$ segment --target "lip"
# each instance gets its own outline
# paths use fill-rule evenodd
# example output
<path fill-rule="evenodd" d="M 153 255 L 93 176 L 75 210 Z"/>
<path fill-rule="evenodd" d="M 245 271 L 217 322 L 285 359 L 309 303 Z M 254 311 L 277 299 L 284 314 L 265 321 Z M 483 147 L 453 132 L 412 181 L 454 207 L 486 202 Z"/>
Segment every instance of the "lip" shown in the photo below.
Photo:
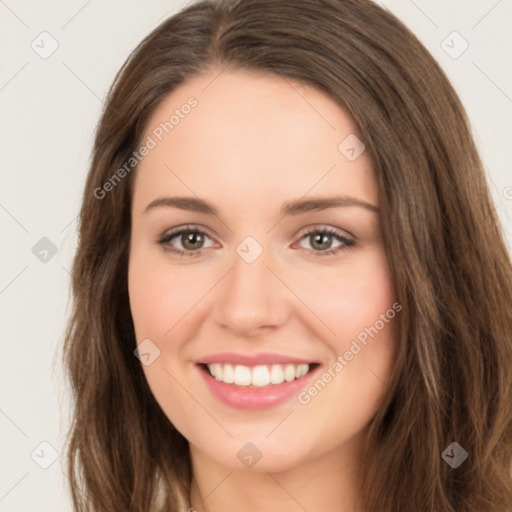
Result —
<path fill-rule="evenodd" d="M 225 352 L 226 353 L 218 353 L 207 356 L 197 361 L 197 364 L 225 363 L 235 365 L 241 365 L 250 367 L 260 365 L 285 364 L 309 364 L 318 363 L 315 361 L 279 354 L 262 352 L 262 353 L 249 354 Z"/>
<path fill-rule="evenodd" d="M 292 381 L 258 388 L 251 388 L 227 384 L 212 377 L 206 368 L 205 363 L 198 363 L 196 366 L 210 392 L 218 399 L 225 404 L 231 407 L 238 409 L 253 411 L 268 409 L 283 403 L 292 398 L 297 396 L 300 391 L 305 388 L 319 369 L 321 365 L 316 365 L 305 375 Z M 290 362 L 290 358 L 287 358 L 286 362 Z M 305 363 L 301 360 L 298 364 Z M 222 361 L 228 363 L 224 358 Z"/>

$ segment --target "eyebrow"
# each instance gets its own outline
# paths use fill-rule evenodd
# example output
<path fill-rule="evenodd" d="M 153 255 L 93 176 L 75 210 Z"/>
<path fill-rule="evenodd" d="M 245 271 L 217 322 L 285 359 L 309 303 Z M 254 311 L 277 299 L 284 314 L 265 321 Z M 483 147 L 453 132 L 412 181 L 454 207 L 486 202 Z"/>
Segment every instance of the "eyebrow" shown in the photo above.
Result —
<path fill-rule="evenodd" d="M 320 211 L 331 208 L 338 207 L 350 207 L 355 206 L 364 208 L 374 213 L 379 213 L 379 208 L 367 202 L 357 198 L 343 195 L 344 196 L 320 197 L 314 197 L 306 200 L 302 199 L 290 201 L 283 204 L 281 208 L 281 216 L 290 216 L 297 215 L 308 212 Z M 158 207 L 173 207 L 184 210 L 213 215 L 218 216 L 218 209 L 206 201 L 195 197 L 162 197 L 154 200 L 145 208 L 144 213 Z"/>

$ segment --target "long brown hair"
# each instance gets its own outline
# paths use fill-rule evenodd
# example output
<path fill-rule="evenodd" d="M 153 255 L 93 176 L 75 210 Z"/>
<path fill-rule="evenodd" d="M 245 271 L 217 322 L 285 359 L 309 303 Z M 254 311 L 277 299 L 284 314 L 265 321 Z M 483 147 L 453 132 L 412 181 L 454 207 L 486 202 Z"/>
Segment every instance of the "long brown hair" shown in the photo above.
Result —
<path fill-rule="evenodd" d="M 509 511 L 512 507 L 512 268 L 464 108 L 442 70 L 417 39 L 396 17 L 368 0 L 214 0 L 195 3 L 165 21 L 141 42 L 124 64 L 111 87 L 97 131 L 79 219 L 79 242 L 72 272 L 74 302 L 63 353 L 73 393 L 73 417 L 67 453 L 71 493 L 76 511 L 114 511 L 187 510 L 191 470 L 187 441 L 171 424 L 153 397 L 134 352 L 136 344 L 127 291 L 132 172 L 115 184 L 114 190 L 98 199 L 98 191 L 137 149 L 151 113 L 166 96 L 188 79 L 209 69 L 242 69 L 277 75 L 313 86 L 330 96 L 353 117 L 372 160 L 378 182 L 382 230 L 398 299 L 403 308 L 399 319 L 398 354 L 387 395 L 371 424 L 365 451 L 362 508 L 370 512 L 426 511 L 430 512 Z M 469 454 L 457 469 L 443 460 L 442 452 L 455 441 Z"/>

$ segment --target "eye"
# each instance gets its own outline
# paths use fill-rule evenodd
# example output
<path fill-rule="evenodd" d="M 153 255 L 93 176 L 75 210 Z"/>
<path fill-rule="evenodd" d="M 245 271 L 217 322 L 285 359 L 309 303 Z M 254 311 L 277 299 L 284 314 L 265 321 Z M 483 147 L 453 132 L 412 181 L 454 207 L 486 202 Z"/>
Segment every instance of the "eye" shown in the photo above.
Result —
<path fill-rule="evenodd" d="M 352 247 L 356 244 L 355 240 L 346 237 L 332 228 L 326 227 L 317 227 L 307 231 L 300 236 L 300 241 L 306 240 L 313 249 L 311 250 L 321 256 L 331 255 Z M 332 247 L 333 240 L 339 241 L 339 245 Z"/>
<path fill-rule="evenodd" d="M 160 238 L 157 243 L 163 247 L 164 249 L 179 255 L 188 256 L 196 256 L 202 253 L 199 249 L 208 248 L 204 247 L 205 239 L 211 239 L 211 237 L 203 230 L 195 226 L 191 226 L 189 225 L 167 233 Z M 182 249 L 174 247 L 172 242 L 175 238 L 181 245 Z"/>

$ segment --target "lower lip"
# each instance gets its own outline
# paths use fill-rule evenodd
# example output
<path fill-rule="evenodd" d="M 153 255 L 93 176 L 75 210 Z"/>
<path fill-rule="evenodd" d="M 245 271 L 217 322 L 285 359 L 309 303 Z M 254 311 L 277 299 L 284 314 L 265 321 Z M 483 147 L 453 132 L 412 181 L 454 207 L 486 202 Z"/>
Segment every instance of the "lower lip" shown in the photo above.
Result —
<path fill-rule="evenodd" d="M 305 375 L 290 382 L 284 382 L 280 384 L 271 385 L 259 388 L 251 388 L 227 384 L 214 378 L 202 367 L 198 365 L 198 369 L 211 392 L 220 400 L 224 403 L 230 406 L 238 409 L 253 410 L 258 410 L 267 409 L 282 403 L 297 395 L 305 386 L 318 367 L 313 369 Z"/>

